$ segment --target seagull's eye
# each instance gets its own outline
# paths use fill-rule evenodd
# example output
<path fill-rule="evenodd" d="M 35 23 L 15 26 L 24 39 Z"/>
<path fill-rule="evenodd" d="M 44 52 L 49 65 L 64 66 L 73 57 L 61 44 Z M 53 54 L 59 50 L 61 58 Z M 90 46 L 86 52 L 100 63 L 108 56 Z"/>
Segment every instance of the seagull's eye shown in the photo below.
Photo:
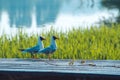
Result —
<path fill-rule="evenodd" d="M 41 38 L 40 36 L 40 40 L 43 40 L 42 36 Z"/>
<path fill-rule="evenodd" d="M 55 39 L 54 35 L 53 38 L 54 39 Z"/>

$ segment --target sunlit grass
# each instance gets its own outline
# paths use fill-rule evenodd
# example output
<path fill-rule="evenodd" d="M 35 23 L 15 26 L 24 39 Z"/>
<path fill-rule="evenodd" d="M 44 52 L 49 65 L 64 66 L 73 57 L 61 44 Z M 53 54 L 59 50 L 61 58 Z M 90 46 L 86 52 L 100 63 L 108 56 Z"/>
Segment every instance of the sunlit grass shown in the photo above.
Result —
<path fill-rule="evenodd" d="M 43 42 L 45 47 L 47 47 L 50 43 L 50 39 L 52 35 L 54 35 L 59 36 L 60 40 L 57 40 L 58 49 L 57 50 L 52 56 L 52 58 L 59 59 L 95 59 L 93 60 L 100 59 L 105 59 L 103 60 L 109 59 L 116 60 L 120 60 L 120 24 L 116 24 L 118 25 L 112 25 L 112 27 L 110 27 L 103 25 L 98 28 L 99 27 L 94 27 L 94 26 L 89 29 L 74 29 L 66 33 L 58 32 L 52 30 L 49 32 L 44 32 L 40 34 L 34 34 L 30 36 L 29 36 L 21 31 L 19 31 L 17 35 L 10 38 L 7 37 L 7 35 L 2 35 L 0 38 L 0 57 L 3 58 L 30 58 L 30 54 L 28 53 L 22 53 L 17 49 L 22 48 L 28 48 L 33 46 L 37 44 L 37 39 L 39 35 L 43 35 L 47 40 Z M 38 54 L 37 57 L 42 58 L 47 58 L 46 56 L 42 54 Z"/>

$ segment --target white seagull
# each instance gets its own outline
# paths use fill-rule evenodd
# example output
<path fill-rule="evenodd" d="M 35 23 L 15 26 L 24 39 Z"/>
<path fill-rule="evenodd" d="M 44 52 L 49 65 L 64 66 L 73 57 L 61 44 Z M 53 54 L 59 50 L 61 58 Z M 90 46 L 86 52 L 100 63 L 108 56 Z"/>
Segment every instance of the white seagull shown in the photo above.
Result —
<path fill-rule="evenodd" d="M 18 49 L 24 53 L 29 52 L 30 53 L 32 58 L 35 58 L 34 54 L 35 54 L 40 50 L 44 48 L 43 42 L 42 41 L 46 39 L 44 38 L 40 36 L 39 38 L 38 36 L 38 41 L 37 45 L 30 48 L 24 49 Z"/>
<path fill-rule="evenodd" d="M 38 53 L 43 53 L 47 55 L 48 55 L 48 56 L 50 60 L 50 54 L 54 53 L 55 52 L 57 48 L 56 41 L 54 40 L 58 39 L 60 39 L 55 36 L 52 36 L 50 46 L 47 47 L 38 51 Z"/>

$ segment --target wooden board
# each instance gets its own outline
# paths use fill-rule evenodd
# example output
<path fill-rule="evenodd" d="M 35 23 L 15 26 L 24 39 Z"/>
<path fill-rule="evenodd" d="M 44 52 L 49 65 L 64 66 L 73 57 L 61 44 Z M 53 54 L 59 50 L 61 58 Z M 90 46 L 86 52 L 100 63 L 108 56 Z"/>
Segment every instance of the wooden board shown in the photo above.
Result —
<path fill-rule="evenodd" d="M 51 79 L 50 78 L 54 80 L 54 78 L 57 79 L 55 78 L 62 80 L 60 79 L 64 80 L 64 78 L 67 79 L 67 78 L 71 80 L 79 78 L 84 80 L 84 77 L 87 80 L 94 80 L 98 79 L 98 80 L 108 79 L 120 80 L 120 60 L 86 60 L 84 64 L 82 60 L 59 60 L 55 59 L 51 60 L 43 59 L 0 59 L 0 80 L 11 80 L 12 77 L 12 80 L 27 80 L 25 79 L 33 80 L 34 79 L 38 80 L 40 78 L 47 80 Z M 47 77 L 48 75 L 49 77 L 49 78 Z M 68 77 L 65 77 L 66 76 Z"/>

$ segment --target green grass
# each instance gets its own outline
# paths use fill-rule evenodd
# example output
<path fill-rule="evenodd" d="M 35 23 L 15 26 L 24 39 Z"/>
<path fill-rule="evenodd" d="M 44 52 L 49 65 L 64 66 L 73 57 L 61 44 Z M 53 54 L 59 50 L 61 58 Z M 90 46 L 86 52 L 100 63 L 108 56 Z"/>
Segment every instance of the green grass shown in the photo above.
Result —
<path fill-rule="evenodd" d="M 40 34 L 31 34 L 31 36 L 29 36 L 21 31 L 19 31 L 17 35 L 10 38 L 7 37 L 7 35 L 2 35 L 0 38 L 0 58 L 30 58 L 30 54 L 28 53 L 24 54 L 19 51 L 18 49 L 21 48 L 28 48 L 33 46 L 36 45 L 38 36 L 41 35 L 43 35 L 47 40 L 43 42 L 45 47 L 47 47 L 50 43 L 50 39 L 52 35 L 60 36 L 58 37 L 61 39 L 56 41 L 58 46 L 58 48 L 56 52 L 52 55 L 52 58 L 59 59 L 80 59 L 101 60 L 109 60 L 107 59 L 114 60 L 120 60 L 120 24 L 115 24 L 117 25 L 112 25 L 112 27 L 107 27 L 109 26 L 102 25 L 98 28 L 99 27 L 94 27 L 94 26 L 89 29 L 74 29 L 66 33 L 58 32 L 52 30 L 49 32 L 44 32 Z M 37 57 L 42 58 L 47 58 L 46 56 L 42 54 L 38 54 Z"/>

